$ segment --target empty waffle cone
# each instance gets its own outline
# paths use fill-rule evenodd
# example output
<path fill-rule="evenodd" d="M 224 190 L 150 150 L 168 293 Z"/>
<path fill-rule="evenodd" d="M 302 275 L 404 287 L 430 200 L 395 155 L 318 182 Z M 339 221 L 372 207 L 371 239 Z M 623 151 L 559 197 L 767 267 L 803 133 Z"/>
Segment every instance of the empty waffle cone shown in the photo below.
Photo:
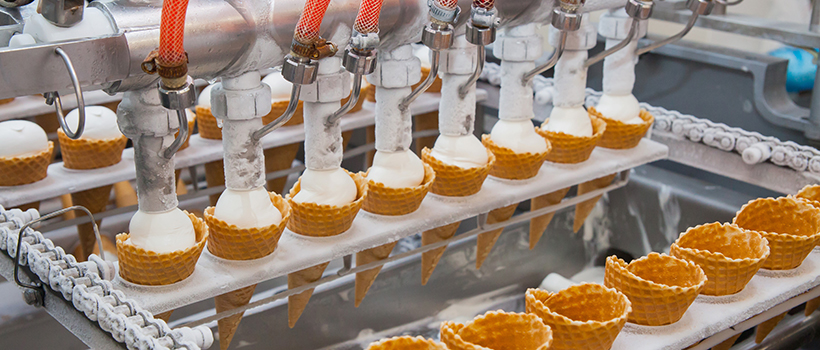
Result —
<path fill-rule="evenodd" d="M 529 233 L 529 249 L 532 250 L 536 246 L 555 214 L 555 211 L 532 219 L 530 220 Z M 533 211 L 553 205 L 559 204 L 566 195 L 570 189 L 569 187 L 543 195 L 531 199 L 531 210 Z"/>
<path fill-rule="evenodd" d="M 547 142 L 547 148 L 544 152 L 538 153 L 516 153 L 511 149 L 499 146 L 491 139 L 490 135 L 482 135 L 482 144 L 496 156 L 496 162 L 490 171 L 490 175 L 503 179 L 516 180 L 522 180 L 531 178 L 537 175 L 543 163 L 551 149 L 549 142 Z"/>
<path fill-rule="evenodd" d="M 629 264 L 614 256 L 607 257 L 605 278 L 604 283 L 607 287 L 614 288 L 627 296 L 632 303 L 632 311 L 628 321 L 641 325 L 656 326 L 671 324 L 678 321 L 684 314 L 706 283 L 707 278 L 702 269 L 695 263 L 670 256 L 653 253 L 633 261 Z"/>
<path fill-rule="evenodd" d="M 225 177 L 224 164 L 223 160 L 218 160 L 210 162 L 204 164 L 206 181 L 208 188 L 211 188 L 219 186 L 223 186 L 225 183 Z M 211 206 L 215 206 L 218 200 L 222 193 L 217 193 L 209 196 L 209 201 Z"/>
<path fill-rule="evenodd" d="M 442 81 L 440 77 L 436 77 L 436 78 L 429 88 L 424 92 L 436 93 L 440 93 L 442 86 Z M 424 82 L 427 78 L 430 73 L 430 67 L 421 67 L 421 78 L 419 82 L 412 86 L 413 91 Z"/>
<path fill-rule="evenodd" d="M 744 205 L 734 218 L 733 223 L 742 228 L 759 232 L 768 242 L 770 250 L 770 254 L 763 264 L 762 268 L 773 270 L 782 270 L 795 268 L 801 265 L 804 260 L 820 240 L 820 210 L 792 197 L 764 198 L 754 200 Z"/>
<path fill-rule="evenodd" d="M 53 158 L 54 144 L 49 140 L 47 149 L 33 155 L 18 157 L 0 157 L 0 186 L 15 186 L 33 183 L 44 179 L 47 175 L 47 169 Z"/>
<path fill-rule="evenodd" d="M 484 167 L 466 168 L 446 164 L 433 157 L 429 148 L 425 148 L 422 152 L 422 160 L 433 168 L 436 174 L 436 178 L 432 186 L 431 191 L 436 194 L 444 196 L 459 197 L 472 195 L 480 191 L 484 181 L 494 165 L 496 159 L 492 152 L 487 149 L 488 157 L 488 162 Z"/>
<path fill-rule="evenodd" d="M 288 288 L 293 289 L 318 281 L 329 263 L 324 263 L 295 272 L 288 274 Z M 290 328 L 293 328 L 308 304 L 314 290 L 315 289 L 311 288 L 301 293 L 294 295 L 288 296 L 288 323 Z"/>
<path fill-rule="evenodd" d="M 546 157 L 547 161 L 558 163 L 573 164 L 580 163 L 587 160 L 606 130 L 606 123 L 602 120 L 594 116 L 590 115 L 593 131 L 593 135 L 588 137 L 582 137 L 570 135 L 562 132 L 554 132 L 536 128 L 536 132 L 547 139 L 551 143 L 552 149 Z M 549 118 L 542 123 L 542 127 L 549 123 Z"/>
<path fill-rule="evenodd" d="M 217 313 L 234 309 L 248 304 L 254 292 L 256 285 L 243 288 L 224 294 L 214 297 L 215 307 Z M 218 320 L 218 325 L 220 349 L 224 350 L 228 349 L 233 337 L 244 314 L 243 312 Z"/>
<path fill-rule="evenodd" d="M 82 138 L 75 140 L 70 139 L 60 128 L 57 132 L 63 161 L 66 168 L 82 170 L 89 169 L 96 169 L 110 166 L 119 163 L 122 157 L 122 153 L 126 145 L 128 139 L 124 136 L 116 138 L 101 140 L 86 139 Z"/>
<path fill-rule="evenodd" d="M 437 243 L 450 238 L 455 234 L 461 222 L 456 222 L 443 226 L 422 232 L 422 246 Z M 422 276 L 422 285 L 426 285 L 446 249 L 446 245 L 426 252 L 422 253 L 422 265 L 421 270 Z"/>
<path fill-rule="evenodd" d="M 768 242 L 757 232 L 743 229 L 731 224 L 711 223 L 690 228 L 684 233 L 671 245 L 670 252 L 672 256 L 693 262 L 702 268 L 708 279 L 700 294 L 723 296 L 734 294 L 741 291 L 761 267 L 769 255 Z"/>
<path fill-rule="evenodd" d="M 476 268 L 480 269 L 486 259 L 489 255 L 493 247 L 505 228 L 500 228 L 488 232 L 480 233 L 477 237 Z M 512 205 L 492 210 L 488 213 L 487 224 L 493 224 L 505 221 L 512 217 L 518 205 L 517 203 Z"/>
<path fill-rule="evenodd" d="M 777 325 L 782 319 L 786 316 L 787 312 L 785 312 L 768 320 L 758 325 L 755 331 L 755 342 L 759 344 L 763 341 L 766 337 Z"/>
<path fill-rule="evenodd" d="M 217 218 L 213 215 L 215 207 L 207 207 L 204 212 L 204 220 L 209 228 L 208 247 L 209 252 L 218 257 L 229 260 L 250 260 L 262 258 L 270 254 L 274 251 L 290 217 L 291 213 L 289 205 L 279 194 L 269 193 L 271 202 L 282 215 L 282 220 L 278 223 L 266 227 L 254 228 L 240 228 Z"/>
<path fill-rule="evenodd" d="M 641 110 L 639 116 L 645 122 L 636 124 L 628 124 L 618 120 L 606 118 L 593 107 L 589 107 L 589 114 L 601 119 L 606 123 L 606 130 L 598 143 L 598 146 L 611 149 L 628 149 L 636 147 L 640 142 L 654 122 L 654 118 L 650 113 L 645 110 Z"/>
<path fill-rule="evenodd" d="M 368 194 L 364 201 L 362 209 L 375 214 L 392 216 L 405 215 L 416 211 L 429 191 L 436 177 L 434 170 L 428 164 L 424 163 L 424 178 L 421 184 L 417 186 L 404 188 L 396 188 L 388 187 L 381 183 L 372 180 L 368 180 Z M 364 178 L 367 178 L 367 173 L 359 175 Z"/>
<path fill-rule="evenodd" d="M 807 302 L 805 305 L 804 315 L 807 316 L 811 315 L 814 311 L 816 311 L 819 306 L 820 308 L 820 297 L 818 297 Z"/>
<path fill-rule="evenodd" d="M 523 350 L 548 350 L 553 342 L 553 331 L 535 315 L 526 313 L 509 313 L 500 310 L 488 312 L 475 318 L 466 324 L 461 324 L 453 322 L 442 322 L 440 327 L 441 341 L 451 350 L 504 350 L 508 349 Z"/>
<path fill-rule="evenodd" d="M 187 213 L 195 228 L 197 244 L 184 250 L 161 254 L 143 249 L 126 242 L 130 236 L 127 232 L 116 235 L 116 242 L 120 276 L 130 282 L 143 285 L 166 285 L 175 283 L 183 280 L 192 274 L 198 259 L 207 241 L 208 229 L 203 220 L 198 218 L 192 214 Z"/>
<path fill-rule="evenodd" d="M 526 311 L 540 317 L 543 322 L 552 329 L 554 341 L 550 349 L 557 350 L 609 350 L 615 339 L 625 324 L 632 309 L 629 299 L 623 294 L 614 289 L 608 288 L 598 284 L 587 283 L 573 286 L 554 294 L 540 289 L 529 289 L 526 293 Z"/>
<path fill-rule="evenodd" d="M 355 278 L 355 307 L 359 306 L 377 277 L 383 266 L 380 266 L 369 270 L 357 272 Z M 356 266 L 362 266 L 370 263 L 387 259 L 398 242 L 393 242 L 384 245 L 362 251 L 356 253 Z"/>
<path fill-rule="evenodd" d="M 101 187 L 89 189 L 71 194 L 71 204 L 82 206 L 89 210 L 92 214 L 96 214 L 105 210 L 110 200 L 110 196 L 113 185 L 106 185 Z M 80 242 L 81 252 L 80 258 L 84 261 L 89 256 L 96 245 L 96 236 L 91 222 L 80 224 L 77 227 Z M 85 213 L 79 211 L 78 216 L 85 216 Z M 96 220 L 99 227 L 101 220 Z"/>
<path fill-rule="evenodd" d="M 795 197 L 800 200 L 805 201 L 816 208 L 820 209 L 820 185 L 807 185 L 798 192 Z"/>
<path fill-rule="evenodd" d="M 366 179 L 359 175 L 347 172 L 356 183 L 358 191 L 356 200 L 343 206 L 322 205 L 313 203 L 298 203 L 291 200 L 297 195 L 301 189 L 301 177 L 290 191 L 287 197 L 288 202 L 291 208 L 291 217 L 287 224 L 288 229 L 295 233 L 307 236 L 320 237 L 333 236 L 338 235 L 348 230 L 362 205 L 368 193 L 368 189 Z"/>
<path fill-rule="evenodd" d="M 415 337 L 405 336 L 396 337 L 380 340 L 369 345 L 365 350 L 449 350 L 442 344 L 419 336 Z"/>
<path fill-rule="evenodd" d="M 196 122 L 199 135 L 205 139 L 218 140 L 222 140 L 222 133 L 216 119 L 212 114 L 210 108 L 198 106 L 196 108 Z"/>
<path fill-rule="evenodd" d="M 600 195 L 580 203 L 576 204 L 573 226 L 573 231 L 578 232 L 583 225 L 586 219 L 590 214 L 602 196 Z M 582 195 L 609 186 L 615 178 L 616 174 L 612 174 L 593 180 L 579 184 L 577 191 L 577 195 Z"/>
<path fill-rule="evenodd" d="M 742 334 L 743 333 L 738 333 L 719 344 L 715 346 L 712 347 L 711 350 L 729 350 L 734 344 L 737 340 Z"/>

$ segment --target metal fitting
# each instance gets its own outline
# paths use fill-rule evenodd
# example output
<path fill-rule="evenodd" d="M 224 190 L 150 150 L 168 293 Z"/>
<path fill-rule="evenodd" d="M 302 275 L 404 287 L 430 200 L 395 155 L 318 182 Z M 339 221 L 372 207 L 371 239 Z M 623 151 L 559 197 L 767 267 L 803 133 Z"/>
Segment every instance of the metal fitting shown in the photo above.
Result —
<path fill-rule="evenodd" d="M 30 4 L 34 0 L 0 0 L 0 6 L 4 7 L 5 8 L 15 8 Z"/>
<path fill-rule="evenodd" d="M 350 46 L 356 49 L 361 51 L 374 50 L 379 46 L 380 40 L 378 33 L 369 33 L 363 34 L 358 32 L 354 30 L 353 34 L 350 40 Z"/>
<path fill-rule="evenodd" d="M 582 13 L 580 12 L 569 13 L 558 7 L 553 9 L 553 14 L 551 20 L 552 26 L 559 30 L 564 31 L 576 31 L 581 28 Z"/>
<path fill-rule="evenodd" d="M 453 45 L 454 39 L 454 33 L 451 25 L 440 25 L 435 23 L 431 23 L 425 27 L 422 33 L 422 43 L 432 50 L 437 51 L 448 49 Z"/>
<path fill-rule="evenodd" d="M 283 63 L 282 74 L 284 79 L 294 84 L 303 85 L 308 85 L 313 83 L 316 79 L 318 71 L 318 64 L 305 57 L 296 57 L 292 55 L 288 55 Z"/>
<path fill-rule="evenodd" d="M 196 105 L 196 91 L 194 87 L 193 80 L 189 75 L 184 84 L 179 88 L 169 88 L 160 82 L 158 86 L 161 104 L 164 108 L 174 110 L 183 110 L 187 108 L 190 108 Z"/>
<path fill-rule="evenodd" d="M 495 7 L 490 9 L 486 9 L 481 7 L 471 6 L 471 15 L 470 20 L 473 25 L 480 27 L 497 27 L 499 19 L 497 16 L 497 11 Z"/>
<path fill-rule="evenodd" d="M 466 40 L 473 45 L 484 46 L 488 45 L 494 42 L 496 38 L 497 31 L 495 27 L 489 27 L 485 28 L 479 27 L 474 26 L 473 23 L 468 23 L 466 26 Z"/>
<path fill-rule="evenodd" d="M 625 6 L 625 10 L 628 16 L 634 19 L 639 20 L 645 20 L 649 19 L 652 13 L 654 6 L 654 1 L 638 0 L 629 0 Z"/>
<path fill-rule="evenodd" d="M 214 117 L 219 119 L 242 120 L 248 120 L 261 117 L 268 114 L 271 109 L 271 90 L 268 85 L 260 83 L 256 88 L 244 90 L 232 90 L 226 89 L 224 85 L 220 83 L 215 85 L 211 92 L 211 111 Z"/>
<path fill-rule="evenodd" d="M 62 27 L 69 27 L 79 22 L 83 19 L 83 15 L 85 4 L 85 0 L 40 0 L 38 7 L 38 12 L 40 12 L 44 18 L 54 25 Z"/>
<path fill-rule="evenodd" d="M 455 23 L 457 19 L 460 14 L 460 9 L 457 5 L 454 9 L 449 9 L 441 7 L 436 0 L 428 0 L 429 13 L 431 18 L 435 21 L 442 23 Z"/>
<path fill-rule="evenodd" d="M 714 7 L 714 2 L 711 0 L 687 0 L 687 7 L 694 13 L 700 15 L 709 15 Z"/>
<path fill-rule="evenodd" d="M 350 47 L 345 50 L 342 64 L 348 72 L 360 75 L 368 75 L 373 73 L 376 69 L 377 55 L 376 51 L 361 51 L 351 47 Z"/>

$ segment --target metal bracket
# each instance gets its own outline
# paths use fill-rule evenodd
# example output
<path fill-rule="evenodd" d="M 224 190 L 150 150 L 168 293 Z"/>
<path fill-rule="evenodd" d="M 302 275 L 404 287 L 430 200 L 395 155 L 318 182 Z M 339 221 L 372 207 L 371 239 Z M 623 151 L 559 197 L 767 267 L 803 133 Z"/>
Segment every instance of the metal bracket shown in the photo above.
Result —
<path fill-rule="evenodd" d="M 61 47 L 56 47 L 54 52 L 61 57 L 65 65 L 74 88 L 78 106 L 79 117 L 77 130 L 74 132 L 71 131 L 65 120 L 59 93 L 55 91 L 44 94 L 47 104 L 54 105 L 59 124 L 66 135 L 71 139 L 79 139 L 82 135 L 84 130 L 86 117 L 85 110 L 85 104 L 82 89 L 80 85 L 78 77 L 71 60 L 67 53 Z"/>

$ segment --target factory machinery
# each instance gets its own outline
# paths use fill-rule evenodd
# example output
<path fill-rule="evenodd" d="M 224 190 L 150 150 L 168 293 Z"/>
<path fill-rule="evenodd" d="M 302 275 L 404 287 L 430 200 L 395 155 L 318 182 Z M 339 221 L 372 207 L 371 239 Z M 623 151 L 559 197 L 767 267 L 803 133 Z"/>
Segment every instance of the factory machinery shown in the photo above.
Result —
<path fill-rule="evenodd" d="M 553 272 L 569 283 L 590 280 L 576 277 L 602 266 L 600 256 L 636 257 L 667 248 L 689 225 L 730 220 L 741 205 L 752 198 L 792 193 L 820 181 L 820 94 L 813 95 L 810 108 L 798 106 L 785 91 L 786 60 L 681 41 L 696 26 L 779 41 L 799 47 L 820 48 L 820 4 L 814 1 L 811 27 L 732 14 L 732 0 L 0 0 L 0 99 L 16 99 L 0 106 L 0 119 L 22 119 L 53 112 L 58 123 L 64 163 L 50 163 L 46 177 L 28 184 L 0 186 L 0 293 L 28 305 L 13 302 L 0 311 L 0 349 L 54 346 L 67 349 L 362 349 L 370 342 L 391 335 L 437 333 L 439 321 L 473 316 L 487 310 L 523 311 L 523 293 Z M 612 349 L 708 349 L 820 297 L 820 253 L 813 251 L 799 268 L 783 272 L 760 271 L 741 294 L 723 298 L 700 296 L 679 322 L 661 328 L 629 325 L 617 337 Z M 133 145 L 122 152 L 122 160 L 95 169 L 69 166 L 65 147 L 82 138 L 88 118 L 86 106 L 119 102 L 115 115 L 121 132 Z M 546 149 L 525 152 L 532 157 L 529 173 L 497 171 L 513 160 L 497 150 L 505 132 L 549 118 L 538 133 L 556 130 L 592 140 L 585 155 L 557 154 Z M 184 248 L 159 254 L 139 245 L 135 222 L 140 218 L 179 213 L 196 234 Z M 820 327 L 820 315 L 793 312 L 760 344 L 742 338 L 734 348 L 796 349 Z M 643 110 L 638 125 L 647 125 L 630 145 L 598 143 L 603 122 L 575 123 L 595 108 L 604 114 Z M 103 188 L 107 204 L 112 184 L 134 183 L 136 201 L 106 210 L 74 204 L 59 210 L 45 210 L 54 198 Z M 367 181 L 380 163 L 388 171 L 387 180 L 415 166 L 420 176 L 402 211 L 376 201 L 392 192 Z M 254 191 L 261 190 L 280 216 L 268 229 L 241 228 L 228 222 L 221 212 L 255 212 Z M 342 203 L 316 204 L 296 198 L 311 191 L 322 194 L 352 189 L 353 199 Z M 646 37 L 649 18 L 685 24 L 678 34 L 665 38 Z M 289 97 L 280 104 L 271 103 L 272 85 L 263 84 L 263 75 L 281 75 L 288 82 Z M 70 255 L 76 226 L 86 230 L 80 250 Z M 270 168 L 266 161 L 292 152 L 286 167 Z M 291 185 L 305 171 L 288 195 L 270 181 L 283 178 Z M 468 172 L 441 159 L 468 161 L 478 158 Z M 115 253 L 103 244 L 106 233 L 117 235 Z M 243 198 L 221 207 L 215 196 Z M 425 68 L 413 51 L 426 46 Z M 78 106 L 75 123 L 63 111 Z M 154 239 L 170 227 L 153 226 Z M 591 22 L 590 13 L 603 12 L 597 23 Z M 196 109 L 196 124 L 189 123 L 188 113 Z M 206 127 L 217 128 L 216 136 L 206 136 Z M 202 115 L 217 121 L 205 125 Z"/>

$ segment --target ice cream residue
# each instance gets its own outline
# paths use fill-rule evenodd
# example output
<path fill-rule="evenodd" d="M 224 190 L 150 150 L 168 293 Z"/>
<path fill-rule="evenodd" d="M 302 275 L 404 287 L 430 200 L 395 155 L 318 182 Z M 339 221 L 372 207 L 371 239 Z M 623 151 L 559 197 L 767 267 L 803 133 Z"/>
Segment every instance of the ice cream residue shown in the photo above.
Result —
<path fill-rule="evenodd" d="M 635 96 L 631 94 L 617 96 L 617 95 L 602 94 L 596 109 L 602 115 L 607 118 L 617 120 L 627 124 L 640 124 L 644 122 L 640 117 L 640 108 L 639 103 Z"/>
<path fill-rule="evenodd" d="M 119 138 L 123 136 L 118 126 L 116 113 L 108 108 L 103 106 L 85 106 L 85 118 L 84 131 L 80 138 L 95 140 L 101 140 Z M 65 118 L 67 125 L 73 130 L 77 130 L 79 123 L 79 109 L 74 109 L 67 114 Z"/>
<path fill-rule="evenodd" d="M 267 227 L 281 222 L 282 218 L 281 212 L 272 204 L 269 194 L 263 187 L 250 190 L 238 190 L 226 189 L 219 198 L 214 210 L 214 217 L 240 228 L 252 228 Z"/>
<path fill-rule="evenodd" d="M 207 85 L 199 94 L 199 96 L 197 101 L 197 105 L 201 107 L 210 109 L 211 107 L 211 92 L 213 85 Z"/>
<path fill-rule="evenodd" d="M 456 136 L 450 135 L 440 135 L 437 139 L 430 155 L 443 163 L 464 168 L 471 168 L 482 167 L 488 164 L 489 158 L 486 149 L 480 141 L 470 133 L 469 135 L 460 135 Z"/>
<path fill-rule="evenodd" d="M 189 217 L 177 207 L 166 212 L 154 213 L 147 213 L 141 210 L 137 211 L 132 218 L 129 225 L 130 238 L 124 243 L 129 244 L 151 251 L 162 254 L 190 248 L 196 244 L 196 234 L 192 223 Z"/>
<path fill-rule="evenodd" d="M 594 134 L 590 118 L 588 113 L 582 106 L 574 107 L 561 107 L 555 106 L 552 111 L 548 123 L 541 126 L 545 130 L 555 132 L 562 132 L 571 135 L 581 137 L 590 137 Z"/>
<path fill-rule="evenodd" d="M 535 154 L 544 152 L 547 148 L 546 140 L 535 132 L 534 126 L 530 120 L 517 120 L 513 121 L 507 120 L 499 120 L 492 129 L 491 134 L 492 141 L 499 146 L 510 149 L 516 153 L 533 153 Z"/>
<path fill-rule="evenodd" d="M 47 135 L 43 129 L 35 123 L 23 120 L 11 120 L 0 123 L 0 157 L 20 157 L 34 155 L 48 149 L 48 140 Z"/>
<path fill-rule="evenodd" d="M 424 179 L 424 167 L 423 163 L 416 154 L 409 150 L 405 150 L 395 152 L 377 151 L 373 160 L 373 164 L 368 173 L 368 179 L 381 183 L 390 188 L 401 188 L 414 187 L 420 185 Z"/>
<path fill-rule="evenodd" d="M 306 169 L 300 178 L 300 192 L 295 195 L 292 200 L 298 203 L 313 203 L 322 205 L 341 206 L 348 204 L 356 200 L 358 192 L 357 185 L 346 171 L 339 167 L 338 168 L 327 170 L 316 170 Z"/>

